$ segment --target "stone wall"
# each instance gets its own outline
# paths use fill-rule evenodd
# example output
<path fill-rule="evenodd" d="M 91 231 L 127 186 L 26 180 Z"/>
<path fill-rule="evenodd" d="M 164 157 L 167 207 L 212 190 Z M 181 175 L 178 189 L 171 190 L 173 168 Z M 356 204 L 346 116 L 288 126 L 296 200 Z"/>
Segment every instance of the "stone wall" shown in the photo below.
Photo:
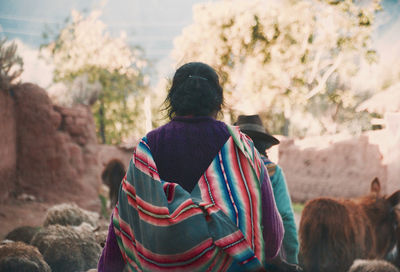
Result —
<path fill-rule="evenodd" d="M 37 226 L 42 224 L 47 208 L 58 203 L 73 202 L 86 209 L 99 212 L 101 208 L 99 194 L 102 189 L 102 172 L 114 162 L 119 160 L 126 170 L 133 151 L 113 146 L 106 146 L 97 144 L 94 120 L 90 108 L 85 106 L 79 106 L 68 108 L 53 105 L 45 91 L 37 85 L 26 83 L 14 88 L 12 94 L 0 90 L 0 236 L 2 237 L 16 226 L 29 225 Z"/>
<path fill-rule="evenodd" d="M 7 102 L 7 109 L 0 107 L 6 114 L 0 118 L 14 117 L 15 122 L 8 122 L 0 119 L 1 131 L 7 131 L 3 146 L 7 144 L 8 148 L 0 148 L 1 152 L 8 152 L 8 163 L 1 162 L 1 169 L 15 169 L 15 180 L 7 180 L 8 187 L 14 184 L 13 188 L 8 188 L 4 191 L 17 195 L 26 194 L 32 195 L 40 200 L 52 202 L 67 201 L 82 201 L 78 196 L 86 195 L 87 202 L 97 202 L 97 190 L 101 182 L 98 172 L 99 165 L 98 160 L 98 146 L 96 140 L 94 120 L 89 108 L 82 106 L 72 109 L 54 106 L 45 91 L 36 85 L 27 83 L 13 88 L 14 96 L 12 100 L 1 96 L 0 103 Z M 2 194 L 0 198 L 4 200 L 6 196 Z"/>
<path fill-rule="evenodd" d="M 16 122 L 14 112 L 15 111 L 13 98 L 9 92 L 0 89 L 0 161 L 1 159 L 0 168 L 0 201 L 6 198 L 10 192 L 14 191 L 15 184 L 11 181 L 14 181 L 16 177 L 17 150 L 16 139 Z"/>
<path fill-rule="evenodd" d="M 386 139 L 385 144 L 385 151 L 383 151 L 385 162 L 388 168 L 388 193 L 390 193 L 400 189 L 400 112 L 392 113 L 386 113 L 385 116 L 386 129 L 385 130 Z M 377 137 L 376 142 L 381 143 L 381 149 L 383 150 L 382 141 L 380 137 Z"/>
<path fill-rule="evenodd" d="M 123 148 L 114 146 L 106 145 L 100 145 L 99 148 L 99 156 L 98 156 L 100 164 L 104 170 L 110 162 L 114 161 L 118 161 L 124 165 L 125 170 L 127 170 L 131 159 L 133 155 L 133 148 Z"/>
<path fill-rule="evenodd" d="M 304 140 L 282 139 L 279 147 L 279 156 L 278 163 L 283 168 L 291 195 L 293 200 L 302 202 L 314 198 L 321 196 L 344 197 L 355 197 L 369 193 L 370 183 L 377 176 L 381 182 L 383 193 L 392 192 L 393 187 L 388 188 L 388 165 L 386 165 L 380 146 L 371 140 L 372 136 L 367 133 L 357 137 L 341 139 L 339 135 L 310 138 Z"/>

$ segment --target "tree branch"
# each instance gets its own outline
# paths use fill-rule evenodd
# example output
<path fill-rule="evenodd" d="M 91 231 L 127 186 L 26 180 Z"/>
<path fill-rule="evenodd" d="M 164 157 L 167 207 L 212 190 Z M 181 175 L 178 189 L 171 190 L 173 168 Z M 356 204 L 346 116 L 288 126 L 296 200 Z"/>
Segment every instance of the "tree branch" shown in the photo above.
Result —
<path fill-rule="evenodd" d="M 322 49 L 320 48 L 316 54 L 312 67 L 312 71 L 308 79 L 308 82 L 306 83 L 311 84 L 313 82 L 316 76 L 318 69 L 318 68 L 322 53 Z"/>
<path fill-rule="evenodd" d="M 330 68 L 326 71 L 322 77 L 321 81 L 319 81 L 318 85 L 314 88 L 307 94 L 306 99 L 310 99 L 311 98 L 315 95 L 322 91 L 322 90 L 328 79 L 336 69 L 337 69 L 341 62 L 342 58 L 342 55 L 341 52 L 335 61 Z"/>

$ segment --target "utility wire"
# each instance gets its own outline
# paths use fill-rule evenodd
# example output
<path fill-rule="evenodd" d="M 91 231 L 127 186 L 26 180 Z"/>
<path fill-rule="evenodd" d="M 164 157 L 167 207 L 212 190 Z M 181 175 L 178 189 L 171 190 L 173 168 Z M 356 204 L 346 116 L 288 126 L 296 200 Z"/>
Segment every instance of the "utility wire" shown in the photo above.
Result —
<path fill-rule="evenodd" d="M 156 23 L 152 22 L 146 23 L 142 21 L 138 21 L 134 22 L 118 22 L 106 24 L 109 27 L 129 27 L 127 28 L 136 27 L 158 27 L 162 28 L 169 27 L 182 27 L 182 23 L 176 22 L 165 22 Z M 51 19 L 42 18 L 22 17 L 18 16 L 2 15 L 0 13 L 0 19 L 9 20 L 19 21 L 32 22 L 42 23 L 55 24 L 59 24 L 64 22 L 62 21 L 57 20 L 50 18 Z"/>
<path fill-rule="evenodd" d="M 58 21 L 53 19 L 37 18 L 27 17 L 23 17 L 7 15 L 1 15 L 0 13 L 0 19 L 9 20 L 20 21 L 31 22 L 44 23 L 53 24 L 57 24 L 62 23 Z"/>
<path fill-rule="evenodd" d="M 4 29 L 0 29 L 0 33 L 4 33 L 15 34 L 29 36 L 42 36 L 42 34 L 40 33 L 36 33 L 23 31 L 15 30 L 9 30 L 2 28 Z"/>

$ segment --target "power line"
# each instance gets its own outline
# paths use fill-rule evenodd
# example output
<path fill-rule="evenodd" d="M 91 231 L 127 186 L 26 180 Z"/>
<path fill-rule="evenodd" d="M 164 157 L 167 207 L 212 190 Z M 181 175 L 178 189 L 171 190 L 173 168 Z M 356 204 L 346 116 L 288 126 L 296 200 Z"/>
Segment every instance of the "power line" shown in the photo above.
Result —
<path fill-rule="evenodd" d="M 0 33 L 4 33 L 15 34 L 29 36 L 37 36 L 41 37 L 43 35 L 40 33 L 29 32 L 17 30 L 12 30 L 2 29 L 2 31 Z"/>
<path fill-rule="evenodd" d="M 149 22 L 149 23 L 137 21 L 138 22 L 117 22 L 106 24 L 110 27 L 182 27 L 186 24 L 184 24 L 177 22 L 165 22 L 167 23 L 159 22 L 160 23 Z"/>
<path fill-rule="evenodd" d="M 0 19 L 8 20 L 21 21 L 30 22 L 43 23 L 56 24 L 60 23 L 60 22 L 53 19 L 38 18 L 13 16 L 7 15 L 1 15 L 0 13 Z"/>
<path fill-rule="evenodd" d="M 138 42 L 156 42 L 165 41 L 169 42 L 173 40 L 175 36 L 173 35 L 169 36 L 163 35 L 154 35 L 138 34 L 132 33 L 134 34 L 127 35 L 130 36 L 126 39 L 129 41 Z M 13 34 L 18 34 L 32 36 L 42 36 L 42 34 L 43 33 L 22 31 L 17 29 L 10 29 L 0 28 L 0 32 L 8 33 Z"/>
<path fill-rule="evenodd" d="M 106 24 L 109 27 L 181 27 L 185 25 L 179 22 L 169 22 L 161 23 L 163 22 L 157 23 L 151 22 L 147 23 L 138 21 L 134 22 L 118 22 Z M 20 21 L 31 22 L 44 23 L 55 24 L 59 24 L 63 22 L 53 19 L 40 18 L 26 17 L 17 16 L 5 15 L 1 15 L 0 13 L 0 19 L 9 20 Z"/>
<path fill-rule="evenodd" d="M 161 41 L 172 42 L 175 36 L 174 35 L 168 36 L 148 35 L 150 36 L 144 35 L 140 35 L 130 34 L 127 39 L 128 41 L 141 42 L 159 42 Z"/>

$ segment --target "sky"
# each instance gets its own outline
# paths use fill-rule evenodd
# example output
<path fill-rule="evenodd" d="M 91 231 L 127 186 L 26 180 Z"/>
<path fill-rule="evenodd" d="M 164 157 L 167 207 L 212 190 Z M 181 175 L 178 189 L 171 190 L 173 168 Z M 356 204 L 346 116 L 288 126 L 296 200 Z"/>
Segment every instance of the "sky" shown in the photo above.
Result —
<path fill-rule="evenodd" d="M 136 46 L 140 46 L 144 50 L 146 57 L 154 63 L 158 74 L 164 74 L 171 69 L 169 55 L 173 47 L 173 39 L 180 34 L 183 28 L 192 22 L 192 6 L 197 3 L 210 2 L 201 0 L 101 0 L 0 0 L 0 38 L 6 37 L 10 40 L 18 39 L 31 48 L 36 49 L 45 42 L 42 34 L 48 30 L 55 32 L 63 26 L 65 19 L 69 16 L 72 9 L 87 12 L 94 9 L 103 9 L 101 19 L 107 26 L 112 35 L 119 36 L 121 31 L 125 31 L 129 43 Z M 384 10 L 377 14 L 377 28 L 374 34 L 374 41 L 379 53 L 383 59 L 393 59 L 393 55 L 400 56 L 400 0 L 383 0 Z"/>
<path fill-rule="evenodd" d="M 10 39 L 17 38 L 32 46 L 37 47 L 44 42 L 42 35 L 46 29 L 51 29 L 55 30 L 63 25 L 63 23 L 70 14 L 71 9 L 75 9 L 81 11 L 87 11 L 100 8 L 104 11 L 100 19 L 108 26 L 108 30 L 113 34 L 118 35 L 121 30 L 126 31 L 128 38 L 128 42 L 134 45 L 138 45 L 145 50 L 147 57 L 155 61 L 161 60 L 167 56 L 172 48 L 173 44 L 172 42 L 174 37 L 180 34 L 183 27 L 191 23 L 192 19 L 192 7 L 194 3 L 205 2 L 200 0 L 123 0 L 114 0 L 110 1 L 98 0 L 34 0 L 4 0 L 0 2 L 0 36 L 5 36 Z"/>

